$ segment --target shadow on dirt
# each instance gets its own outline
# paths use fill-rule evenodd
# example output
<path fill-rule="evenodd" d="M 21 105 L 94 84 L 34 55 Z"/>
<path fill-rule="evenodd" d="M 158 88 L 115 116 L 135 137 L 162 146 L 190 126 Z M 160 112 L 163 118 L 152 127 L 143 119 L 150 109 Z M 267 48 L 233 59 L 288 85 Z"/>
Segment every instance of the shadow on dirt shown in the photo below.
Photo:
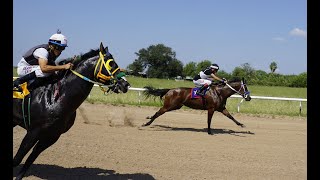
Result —
<path fill-rule="evenodd" d="M 162 125 L 154 125 L 149 128 L 153 128 L 154 131 L 184 131 L 201 132 L 207 132 L 207 128 L 200 129 L 190 128 L 185 128 L 173 127 Z M 240 134 L 247 134 L 254 135 L 255 133 L 248 131 L 237 131 L 226 129 L 211 129 L 212 135 L 223 134 L 228 134 L 238 136 L 240 136 Z"/>
<path fill-rule="evenodd" d="M 32 164 L 28 172 L 26 173 L 25 177 L 31 176 L 35 176 L 42 179 L 46 179 L 73 180 L 79 180 L 83 179 L 84 180 L 88 179 L 93 180 L 126 180 L 130 179 L 135 180 L 155 180 L 152 175 L 146 174 L 137 173 L 135 174 L 121 174 L 117 173 L 113 170 L 106 170 L 98 168 L 77 167 L 75 168 L 66 168 L 59 166 L 55 165 L 37 164 Z M 16 177 L 23 164 L 21 164 L 17 167 L 13 169 L 13 177 Z"/>

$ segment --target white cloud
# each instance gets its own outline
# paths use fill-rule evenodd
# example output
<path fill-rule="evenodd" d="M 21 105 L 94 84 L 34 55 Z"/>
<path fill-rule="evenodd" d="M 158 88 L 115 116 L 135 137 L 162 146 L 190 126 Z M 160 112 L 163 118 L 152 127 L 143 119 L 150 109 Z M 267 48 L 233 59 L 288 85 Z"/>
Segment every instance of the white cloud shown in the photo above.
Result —
<path fill-rule="evenodd" d="M 290 35 L 295 36 L 307 37 L 307 32 L 304 30 L 297 28 L 295 28 L 289 32 Z"/>

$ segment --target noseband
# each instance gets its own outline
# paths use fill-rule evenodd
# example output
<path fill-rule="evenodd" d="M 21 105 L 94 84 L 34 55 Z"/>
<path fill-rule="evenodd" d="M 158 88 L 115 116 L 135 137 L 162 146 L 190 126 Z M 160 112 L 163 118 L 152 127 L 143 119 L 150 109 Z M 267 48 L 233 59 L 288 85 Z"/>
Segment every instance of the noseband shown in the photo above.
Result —
<path fill-rule="evenodd" d="M 250 92 L 245 90 L 245 86 L 246 84 L 241 81 L 241 86 L 238 91 L 233 88 L 232 86 L 227 83 L 226 84 L 227 86 L 235 92 L 240 95 L 244 98 L 246 98 L 249 94 L 250 96 Z M 243 94 L 241 93 L 240 92 L 242 88 L 244 92 Z"/>

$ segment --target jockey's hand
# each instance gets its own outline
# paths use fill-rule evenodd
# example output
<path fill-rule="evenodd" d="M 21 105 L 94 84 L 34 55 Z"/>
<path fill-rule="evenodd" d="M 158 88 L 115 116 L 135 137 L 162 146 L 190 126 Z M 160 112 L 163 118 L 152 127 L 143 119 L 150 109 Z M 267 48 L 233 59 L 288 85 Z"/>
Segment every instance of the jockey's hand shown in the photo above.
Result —
<path fill-rule="evenodd" d="M 227 83 L 227 79 L 226 78 L 222 78 L 222 82 L 221 80 L 222 83 Z"/>
<path fill-rule="evenodd" d="M 74 65 L 70 62 L 68 63 L 63 65 L 65 70 L 71 69 L 73 66 Z"/>

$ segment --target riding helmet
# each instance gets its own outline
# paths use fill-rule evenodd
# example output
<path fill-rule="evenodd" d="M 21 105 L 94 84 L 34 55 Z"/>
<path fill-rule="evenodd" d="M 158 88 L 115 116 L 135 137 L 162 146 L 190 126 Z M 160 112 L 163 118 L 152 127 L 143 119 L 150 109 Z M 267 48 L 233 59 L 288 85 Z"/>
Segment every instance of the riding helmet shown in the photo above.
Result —
<path fill-rule="evenodd" d="M 49 44 L 53 44 L 64 47 L 67 47 L 67 40 L 66 36 L 62 35 L 60 30 L 58 30 L 57 33 L 53 34 L 50 38 L 49 40 Z"/>
<path fill-rule="evenodd" d="M 213 69 L 219 70 L 219 66 L 216 64 L 212 64 L 210 67 Z"/>

